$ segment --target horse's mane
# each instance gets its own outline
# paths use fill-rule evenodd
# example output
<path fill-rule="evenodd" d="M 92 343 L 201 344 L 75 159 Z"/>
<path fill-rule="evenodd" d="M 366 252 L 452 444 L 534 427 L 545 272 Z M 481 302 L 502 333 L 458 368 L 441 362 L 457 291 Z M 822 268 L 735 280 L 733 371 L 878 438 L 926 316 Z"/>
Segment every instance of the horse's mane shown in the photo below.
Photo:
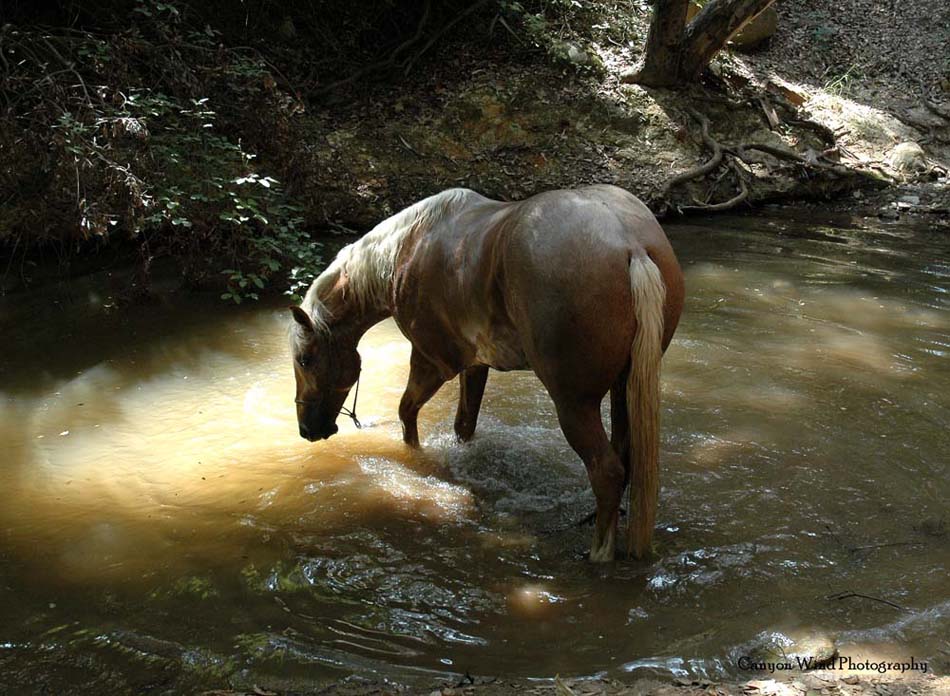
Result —
<path fill-rule="evenodd" d="M 311 317 L 319 330 L 326 331 L 329 313 L 319 298 L 325 296 L 336 283 L 342 272 L 348 279 L 347 292 L 352 294 L 360 308 L 385 303 L 395 270 L 396 259 L 403 243 L 412 231 L 422 226 L 430 227 L 459 206 L 473 192 L 467 189 L 456 188 L 447 190 L 424 199 L 381 222 L 359 240 L 341 249 L 331 264 L 312 283 L 301 306 Z"/>

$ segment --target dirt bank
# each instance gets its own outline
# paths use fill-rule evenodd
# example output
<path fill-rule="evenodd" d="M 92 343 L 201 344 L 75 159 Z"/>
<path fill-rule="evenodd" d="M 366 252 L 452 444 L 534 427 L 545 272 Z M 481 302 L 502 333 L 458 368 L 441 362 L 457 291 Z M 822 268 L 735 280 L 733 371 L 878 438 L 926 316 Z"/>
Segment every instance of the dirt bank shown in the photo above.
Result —
<path fill-rule="evenodd" d="M 778 31 L 757 54 L 722 53 L 704 84 L 680 91 L 649 89 L 621 82 L 621 76 L 636 64 L 647 29 L 647 9 L 613 15 L 612 23 L 573 24 L 561 34 L 570 60 L 498 61 L 498 55 L 483 59 L 468 50 L 448 51 L 432 70 L 393 87 L 346 95 L 347 107 L 317 108 L 305 118 L 309 132 L 296 162 L 295 190 L 307 198 L 311 224 L 318 227 L 341 225 L 362 228 L 422 196 L 449 186 L 467 186 L 499 199 L 517 199 L 544 189 L 608 181 L 635 192 L 659 214 L 727 205 L 740 208 L 768 200 L 821 199 L 856 190 L 870 192 L 898 185 L 923 187 L 918 201 L 898 208 L 887 197 L 875 208 L 945 214 L 950 208 L 946 171 L 950 160 L 950 75 L 930 44 L 950 41 L 944 4 L 927 0 L 892 6 L 885 13 L 860 0 L 826 12 L 807 0 L 780 2 Z M 668 183 L 710 158 L 718 144 L 727 152 L 710 174 L 668 187 Z M 926 39 L 915 43 L 916 27 L 929 16 Z M 876 53 L 879 39 L 896 52 Z M 899 35 L 886 29 L 895 23 L 907 30 Z M 709 138 L 702 135 L 702 118 L 709 120 Z"/>

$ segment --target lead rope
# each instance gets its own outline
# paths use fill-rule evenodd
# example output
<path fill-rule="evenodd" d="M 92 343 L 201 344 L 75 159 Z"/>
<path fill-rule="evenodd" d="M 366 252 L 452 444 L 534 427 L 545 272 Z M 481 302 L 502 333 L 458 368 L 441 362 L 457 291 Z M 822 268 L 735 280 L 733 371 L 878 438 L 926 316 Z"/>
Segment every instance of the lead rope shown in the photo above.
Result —
<path fill-rule="evenodd" d="M 362 426 L 358 418 L 356 412 L 356 408 L 358 396 L 360 379 L 358 375 L 354 392 L 353 404 L 351 409 L 346 408 L 345 406 L 341 407 L 340 412 L 346 416 L 351 418 L 356 428 L 361 430 Z"/>

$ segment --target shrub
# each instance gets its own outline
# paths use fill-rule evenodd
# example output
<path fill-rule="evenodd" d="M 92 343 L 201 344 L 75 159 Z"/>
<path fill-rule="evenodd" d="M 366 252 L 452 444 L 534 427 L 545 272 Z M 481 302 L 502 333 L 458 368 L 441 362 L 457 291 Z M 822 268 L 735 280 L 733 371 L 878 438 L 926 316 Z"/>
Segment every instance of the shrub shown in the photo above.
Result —
<path fill-rule="evenodd" d="M 258 296 L 258 290 L 277 279 L 295 293 L 320 264 L 320 248 L 301 227 L 301 215 L 276 177 L 261 167 L 241 136 L 239 125 L 274 136 L 299 107 L 294 99 L 274 88 L 276 83 L 262 57 L 224 49 L 210 26 L 198 32 L 181 24 L 181 12 L 171 3 L 141 1 L 134 5 L 130 29 L 108 37 L 85 31 L 23 30 L 4 25 L 3 96 L 0 184 L 0 241 L 39 245 L 55 241 L 75 247 L 122 238 L 134 240 L 147 267 L 152 258 L 169 254 L 178 260 L 191 283 L 206 283 L 224 269 L 228 290 L 221 296 L 236 302 Z M 222 120 L 215 103 L 226 104 L 231 118 Z"/>

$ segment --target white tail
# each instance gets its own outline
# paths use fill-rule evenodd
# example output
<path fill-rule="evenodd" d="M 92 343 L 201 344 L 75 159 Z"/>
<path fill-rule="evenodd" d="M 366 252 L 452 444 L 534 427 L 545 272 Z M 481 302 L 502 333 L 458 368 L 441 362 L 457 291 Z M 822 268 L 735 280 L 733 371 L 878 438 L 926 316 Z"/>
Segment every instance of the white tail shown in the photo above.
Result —
<path fill-rule="evenodd" d="M 627 384 L 626 396 L 629 424 L 630 448 L 630 478 L 627 550 L 642 558 L 651 552 L 659 489 L 658 457 L 659 453 L 660 369 L 664 323 L 663 313 L 666 291 L 659 269 L 647 255 L 631 258 L 630 276 L 635 316 L 637 325 L 631 352 L 631 367 Z"/>

